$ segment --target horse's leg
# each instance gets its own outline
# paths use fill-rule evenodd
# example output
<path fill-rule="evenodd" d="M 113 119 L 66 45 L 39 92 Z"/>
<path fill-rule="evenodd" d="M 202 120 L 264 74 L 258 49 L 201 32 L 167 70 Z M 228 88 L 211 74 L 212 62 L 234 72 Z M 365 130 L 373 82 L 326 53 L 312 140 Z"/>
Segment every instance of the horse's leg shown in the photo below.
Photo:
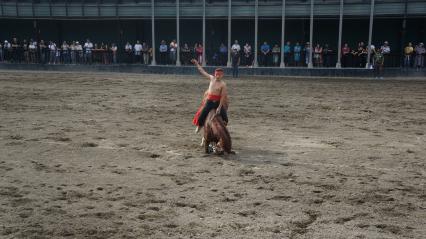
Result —
<path fill-rule="evenodd" d="M 203 136 L 201 142 L 200 146 L 204 146 L 205 142 L 205 138 Z"/>
<path fill-rule="evenodd" d="M 210 143 L 206 138 L 204 144 L 205 153 L 207 153 L 208 155 L 209 151 L 209 145 Z"/>

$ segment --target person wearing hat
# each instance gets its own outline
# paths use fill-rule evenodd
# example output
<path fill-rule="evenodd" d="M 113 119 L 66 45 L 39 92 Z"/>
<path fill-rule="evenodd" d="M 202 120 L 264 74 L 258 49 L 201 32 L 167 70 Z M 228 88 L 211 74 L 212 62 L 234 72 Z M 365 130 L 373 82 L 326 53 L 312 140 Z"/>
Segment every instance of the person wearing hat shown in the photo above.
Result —
<path fill-rule="evenodd" d="M 424 55 L 426 54 L 426 50 L 423 43 L 419 43 L 415 48 L 415 55 L 416 53 L 415 64 L 417 70 L 418 70 L 424 66 Z"/>

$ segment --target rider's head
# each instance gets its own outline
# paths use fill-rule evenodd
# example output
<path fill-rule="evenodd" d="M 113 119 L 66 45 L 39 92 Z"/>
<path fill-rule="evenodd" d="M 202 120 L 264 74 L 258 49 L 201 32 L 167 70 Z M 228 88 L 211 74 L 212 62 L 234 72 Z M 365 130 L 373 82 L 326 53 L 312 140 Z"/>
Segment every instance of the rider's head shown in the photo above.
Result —
<path fill-rule="evenodd" d="M 218 68 L 216 69 L 214 74 L 217 79 L 219 79 L 223 77 L 224 73 L 224 72 L 222 68 Z"/>

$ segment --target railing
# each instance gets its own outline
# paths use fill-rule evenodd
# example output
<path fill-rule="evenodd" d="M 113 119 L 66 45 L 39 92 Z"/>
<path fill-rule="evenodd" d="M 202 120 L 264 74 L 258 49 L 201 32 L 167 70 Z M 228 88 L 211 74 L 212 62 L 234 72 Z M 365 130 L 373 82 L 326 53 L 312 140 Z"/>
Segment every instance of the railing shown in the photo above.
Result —
<path fill-rule="evenodd" d="M 0 63 L 22 63 L 45 64 L 114 64 L 112 50 L 93 49 L 89 57 L 84 51 L 67 51 L 65 52 L 61 50 L 53 51 L 48 50 L 44 51 L 37 50 L 33 51 L 20 49 L 12 50 L 0 49 Z M 117 52 L 115 63 L 140 64 L 151 64 L 152 56 L 149 52 L 148 62 L 144 62 L 143 54 L 137 56 L 133 53 L 127 53 L 121 50 Z M 218 51 L 210 49 L 206 49 L 206 64 L 212 66 L 225 66 L 227 62 L 227 54 L 221 55 Z M 347 67 L 364 68 L 366 63 L 366 59 L 357 58 L 352 56 L 342 58 L 342 66 Z M 322 55 L 322 61 L 318 64 L 314 60 L 314 67 L 335 67 L 337 60 L 337 53 L 332 53 L 327 55 Z M 385 56 L 385 67 L 398 67 L 402 66 L 403 58 L 403 54 L 390 54 Z M 292 54 L 285 58 L 286 67 L 307 67 L 305 60 L 306 56 L 302 53 L 300 57 L 300 61 L 296 62 Z M 261 67 L 279 67 L 280 60 L 278 57 L 278 64 L 274 64 L 272 54 L 267 55 L 267 62 L 261 57 L 259 52 L 258 61 Z M 189 54 L 181 53 L 181 59 L 182 65 L 191 65 L 190 60 L 198 57 L 193 49 Z M 157 51 L 156 55 L 157 63 L 161 65 L 171 65 L 175 62 L 171 62 L 169 52 L 167 52 L 163 59 Z M 253 60 L 253 54 L 249 61 L 241 59 L 241 66 L 252 66 Z M 212 57 L 216 54 L 218 58 Z"/>

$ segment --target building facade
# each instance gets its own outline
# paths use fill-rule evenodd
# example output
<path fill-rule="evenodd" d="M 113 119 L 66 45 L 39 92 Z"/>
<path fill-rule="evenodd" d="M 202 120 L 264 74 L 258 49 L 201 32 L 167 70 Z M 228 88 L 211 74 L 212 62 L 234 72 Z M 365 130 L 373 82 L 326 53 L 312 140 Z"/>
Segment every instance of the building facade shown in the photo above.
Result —
<path fill-rule="evenodd" d="M 234 40 L 239 40 L 240 44 L 250 43 L 258 51 L 263 42 L 281 45 L 287 41 L 304 43 L 309 42 L 329 45 L 334 51 L 335 57 L 334 61 L 339 65 L 339 46 L 346 43 L 353 48 L 361 41 L 367 44 L 380 45 L 385 41 L 389 42 L 394 56 L 392 65 L 397 66 L 401 57 L 403 47 L 409 42 L 426 42 L 426 1 L 422 0 L 18 0 L 0 0 L 0 40 L 16 37 L 22 39 L 38 39 L 53 40 L 57 42 L 77 40 L 82 41 L 88 38 L 95 42 L 114 42 L 123 48 L 127 41 L 134 43 L 137 39 L 158 47 L 160 40 L 170 41 L 176 39 L 180 45 L 184 43 L 191 45 L 202 43 L 206 52 L 205 57 L 210 58 L 223 42 L 229 48 Z"/>

